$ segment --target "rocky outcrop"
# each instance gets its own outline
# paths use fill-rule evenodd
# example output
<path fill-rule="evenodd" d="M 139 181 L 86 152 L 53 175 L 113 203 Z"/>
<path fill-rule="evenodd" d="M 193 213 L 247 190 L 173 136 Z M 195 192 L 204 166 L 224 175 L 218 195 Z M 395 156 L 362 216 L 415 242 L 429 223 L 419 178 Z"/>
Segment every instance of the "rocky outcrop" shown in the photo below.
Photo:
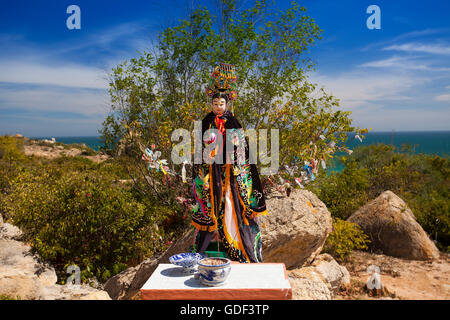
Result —
<path fill-rule="evenodd" d="M 111 300 L 107 292 L 95 289 L 86 285 L 56 285 L 57 277 L 54 268 L 43 262 L 38 256 L 31 253 L 31 248 L 27 245 L 19 241 L 20 237 L 22 233 L 20 229 L 8 223 L 0 223 L 0 295 L 5 295 L 11 298 L 17 299 L 38 300 Z"/>
<path fill-rule="evenodd" d="M 288 269 L 296 268 L 309 263 L 320 253 L 327 237 L 332 230 L 332 218 L 324 203 L 313 193 L 309 191 L 300 189 L 294 189 L 289 197 L 279 196 L 275 194 L 267 199 L 266 203 L 269 214 L 259 218 L 259 224 L 261 228 L 261 235 L 263 246 L 263 258 L 264 262 L 283 262 Z"/>
<path fill-rule="evenodd" d="M 341 287 L 341 286 L 350 284 L 350 275 L 346 268 L 339 265 L 329 254 L 318 255 L 311 265 L 304 267 L 288 271 L 288 276 L 293 292 L 293 300 L 331 300 Z"/>
<path fill-rule="evenodd" d="M 371 248 L 381 250 L 384 254 L 407 259 L 418 260 L 426 260 L 439 258 L 439 251 L 416 220 L 413 213 L 403 200 L 390 191 L 385 191 L 379 196 L 362 207 L 352 214 L 348 221 L 358 224 L 370 238 L 371 242 Z"/>
<path fill-rule="evenodd" d="M 46 145 L 41 145 L 34 143 L 30 143 L 24 145 L 24 154 L 27 156 L 31 156 L 42 157 L 46 158 L 53 159 L 64 156 L 69 157 L 76 157 L 80 156 L 92 160 L 93 162 L 100 163 L 105 161 L 110 158 L 108 155 L 98 151 L 95 155 L 85 155 L 85 149 L 81 148 L 74 147 L 66 148 L 61 145 L 52 145 L 54 144 Z"/>

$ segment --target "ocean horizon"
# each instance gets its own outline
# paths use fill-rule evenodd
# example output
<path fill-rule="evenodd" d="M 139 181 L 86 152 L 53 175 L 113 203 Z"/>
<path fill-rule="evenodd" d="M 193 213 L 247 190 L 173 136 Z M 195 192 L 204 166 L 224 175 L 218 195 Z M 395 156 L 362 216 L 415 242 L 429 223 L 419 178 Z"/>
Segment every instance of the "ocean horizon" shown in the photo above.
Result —
<path fill-rule="evenodd" d="M 412 146 L 413 153 L 435 154 L 440 156 L 447 157 L 450 155 L 450 130 L 446 131 L 373 131 L 364 135 L 365 137 L 361 142 L 356 138 L 354 133 L 349 133 L 346 143 L 348 148 L 352 149 L 360 146 L 381 143 L 393 145 L 400 150 L 403 144 L 407 144 Z M 84 143 L 89 147 L 98 151 L 103 144 L 99 136 L 41 136 L 39 137 L 29 137 L 32 139 L 38 139 L 38 140 L 55 138 L 56 141 L 68 144 Z"/>

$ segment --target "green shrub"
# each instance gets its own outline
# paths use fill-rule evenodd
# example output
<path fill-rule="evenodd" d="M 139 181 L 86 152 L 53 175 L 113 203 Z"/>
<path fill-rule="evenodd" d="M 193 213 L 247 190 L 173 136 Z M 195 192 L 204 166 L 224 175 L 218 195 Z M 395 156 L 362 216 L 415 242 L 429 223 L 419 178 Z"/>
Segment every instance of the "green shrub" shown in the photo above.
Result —
<path fill-rule="evenodd" d="M 86 163 L 72 159 L 71 163 L 78 162 L 72 170 L 49 161 L 44 165 L 22 171 L 13 181 L 14 189 L 3 201 L 1 210 L 7 213 L 7 218 L 24 231 L 24 238 L 41 257 L 51 263 L 58 272 L 59 282 L 63 284 L 68 275 L 64 272 L 69 265 L 76 265 L 80 267 L 83 282 L 94 276 L 102 282 L 126 268 L 135 264 L 152 255 L 155 251 L 164 246 L 163 237 L 164 228 L 158 228 L 165 216 L 171 213 L 168 209 L 158 206 L 156 202 L 148 204 L 136 200 L 131 189 L 115 186 L 115 176 L 101 176 Z M 78 170 L 84 166 L 86 170 Z"/>
<path fill-rule="evenodd" d="M 11 183 L 10 182 L 18 173 L 23 165 L 27 163 L 27 159 L 24 153 L 24 144 L 23 139 L 18 139 L 13 137 L 5 136 L 0 136 L 0 203 L 3 197 L 10 192 Z"/>
<path fill-rule="evenodd" d="M 0 212 L 7 221 L 20 227 L 24 233 L 24 239 L 40 257 L 52 264 L 57 271 L 59 283 L 64 283 L 69 276 L 66 272 L 68 266 L 77 265 L 81 270 L 82 282 L 88 282 L 94 276 L 100 281 L 104 281 L 128 267 L 134 266 L 151 256 L 166 249 L 169 244 L 183 232 L 188 221 L 182 218 L 184 210 L 175 203 L 171 205 L 164 205 L 159 197 L 143 193 L 135 187 L 136 183 L 121 183 L 120 180 L 130 180 L 130 167 L 113 158 L 100 163 L 96 163 L 82 156 L 73 157 L 63 156 L 51 159 L 33 156 L 25 156 L 23 152 L 23 143 L 34 144 L 34 141 L 9 137 L 0 137 L 0 149 L 2 153 L 0 159 Z M 148 181 L 141 187 L 149 188 Z"/>
<path fill-rule="evenodd" d="M 95 150 L 87 146 L 86 144 L 82 143 L 73 143 L 75 144 L 70 144 L 66 146 L 69 148 L 74 148 L 78 149 L 82 151 L 81 155 L 86 156 L 94 156 L 98 153 Z"/>
<path fill-rule="evenodd" d="M 450 216 L 449 197 L 448 193 L 440 192 L 436 190 L 430 190 L 430 191 L 416 196 L 408 201 L 411 209 L 414 212 L 418 222 L 436 242 L 439 249 L 448 252 L 450 251 Z"/>
<path fill-rule="evenodd" d="M 81 154 L 83 156 L 94 156 L 98 153 L 94 150 L 89 148 L 85 149 L 84 149 Z"/>
<path fill-rule="evenodd" d="M 24 146 L 23 139 L 18 139 L 13 137 L 5 136 L 0 136 L 0 159 L 4 161 L 17 161 L 24 160 L 25 156 L 23 152 Z"/>
<path fill-rule="evenodd" d="M 351 252 L 353 250 L 357 250 L 368 249 L 367 243 L 368 245 L 370 242 L 369 237 L 364 233 L 358 225 L 338 218 L 334 218 L 333 221 L 333 231 L 328 237 L 325 244 L 323 251 L 329 253 L 339 260 L 343 261 Z"/>
<path fill-rule="evenodd" d="M 370 185 L 369 171 L 365 168 L 357 168 L 355 163 L 350 162 L 341 173 L 332 172 L 329 176 L 323 175 L 320 176 L 315 183 L 307 185 L 307 188 L 316 194 L 326 205 L 332 216 L 346 219 L 354 212 L 368 201 L 368 194 L 365 192 Z"/>

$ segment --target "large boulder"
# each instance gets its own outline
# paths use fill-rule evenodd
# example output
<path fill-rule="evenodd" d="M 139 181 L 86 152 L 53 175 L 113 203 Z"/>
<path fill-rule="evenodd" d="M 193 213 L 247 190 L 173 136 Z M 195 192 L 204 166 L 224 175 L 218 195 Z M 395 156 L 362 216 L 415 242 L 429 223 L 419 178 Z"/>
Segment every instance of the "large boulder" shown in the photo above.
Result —
<path fill-rule="evenodd" d="M 54 268 L 41 260 L 39 256 L 31 252 L 31 247 L 19 241 L 20 237 L 22 233 L 20 229 L 8 223 L 3 223 L 0 227 L 0 295 L 4 295 L 15 299 L 38 300 L 78 300 L 95 299 L 112 300 L 105 291 L 95 289 L 85 285 L 72 285 L 68 286 L 56 284 L 57 280 L 57 276 Z"/>
<path fill-rule="evenodd" d="M 289 197 L 273 195 L 267 199 L 266 204 L 269 215 L 259 217 L 259 224 L 261 228 L 261 235 L 263 247 L 263 262 L 280 262 L 285 263 L 287 269 L 297 268 L 311 262 L 320 252 L 329 234 L 332 230 L 332 218 L 324 203 L 313 193 L 309 191 L 300 189 L 294 189 L 291 193 Z"/>
<path fill-rule="evenodd" d="M 358 224 L 370 238 L 371 242 L 371 248 L 381 250 L 384 254 L 397 257 L 414 260 L 427 260 L 439 258 L 439 251 L 416 220 L 414 215 L 405 202 L 391 191 L 385 191 L 379 196 L 362 207 L 349 217 L 348 221 Z"/>

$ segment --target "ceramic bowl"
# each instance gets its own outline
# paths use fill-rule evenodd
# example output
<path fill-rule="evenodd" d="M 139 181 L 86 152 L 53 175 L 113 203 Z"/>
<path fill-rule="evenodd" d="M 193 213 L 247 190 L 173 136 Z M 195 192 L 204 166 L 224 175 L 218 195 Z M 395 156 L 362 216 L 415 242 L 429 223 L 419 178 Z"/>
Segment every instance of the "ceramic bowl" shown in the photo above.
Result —
<path fill-rule="evenodd" d="M 218 257 L 213 258 L 204 258 L 198 262 L 198 275 L 202 284 L 209 286 L 219 286 L 224 284 L 231 270 L 231 260 L 226 258 Z"/>
<path fill-rule="evenodd" d="M 197 264 L 200 260 L 205 258 L 206 256 L 205 254 L 199 253 L 181 253 L 171 256 L 169 259 L 170 262 L 175 265 L 180 266 L 182 267 L 184 272 L 192 274 L 195 273 Z"/>

